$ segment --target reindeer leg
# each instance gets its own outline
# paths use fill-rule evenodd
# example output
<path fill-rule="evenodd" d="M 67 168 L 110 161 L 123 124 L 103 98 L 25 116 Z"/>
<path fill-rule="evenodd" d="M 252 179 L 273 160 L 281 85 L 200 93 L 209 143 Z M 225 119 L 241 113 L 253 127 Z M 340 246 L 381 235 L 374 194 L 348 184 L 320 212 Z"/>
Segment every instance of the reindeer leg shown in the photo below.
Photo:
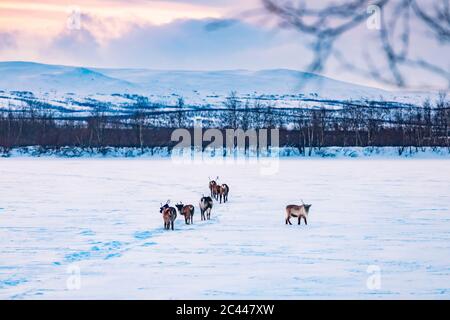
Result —
<path fill-rule="evenodd" d="M 289 224 L 289 225 L 293 225 L 292 224 L 290 220 L 290 218 L 291 217 L 287 218 L 287 220 Z"/>
<path fill-rule="evenodd" d="M 305 225 L 307 225 L 307 221 L 306 217 L 304 217 Z"/>
<path fill-rule="evenodd" d="M 298 219 L 298 225 L 301 225 L 301 218 L 303 217 L 299 216 Z"/>

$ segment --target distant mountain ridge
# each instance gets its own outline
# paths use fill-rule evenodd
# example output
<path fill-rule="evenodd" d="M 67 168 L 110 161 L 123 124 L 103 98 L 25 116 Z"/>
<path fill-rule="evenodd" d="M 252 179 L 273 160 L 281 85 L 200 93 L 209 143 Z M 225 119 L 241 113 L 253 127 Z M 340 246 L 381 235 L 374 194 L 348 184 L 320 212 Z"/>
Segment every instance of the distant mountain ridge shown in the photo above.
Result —
<path fill-rule="evenodd" d="M 161 95 L 174 93 L 181 94 L 190 94 L 196 91 L 209 94 L 226 94 L 233 90 L 245 94 L 308 94 L 313 93 L 321 95 L 346 96 L 364 96 L 373 97 L 388 94 L 383 90 L 352 84 L 309 73 L 285 69 L 279 69 L 255 71 L 239 70 L 217 71 L 187 71 L 132 69 L 111 69 L 78 67 L 42 64 L 30 62 L 0 62 L 0 89 L 7 90 L 40 91 L 57 91 L 64 93 L 95 94 L 99 93 L 106 94 L 127 92 L 160 94 Z"/>
<path fill-rule="evenodd" d="M 390 101 L 420 105 L 426 98 L 433 98 L 436 94 L 420 92 L 393 92 L 336 80 L 316 74 L 286 69 L 273 69 L 256 71 L 242 70 L 199 71 L 157 70 L 122 68 L 95 68 L 44 64 L 32 62 L 12 61 L 8 62 L 0 62 L 0 91 L 30 91 L 38 98 L 63 103 L 71 99 L 99 99 L 112 102 L 118 100 L 112 96 L 135 94 L 145 96 L 152 101 L 170 105 L 179 97 L 183 97 L 188 105 L 219 106 L 231 91 L 236 91 L 239 96 L 244 98 L 261 97 L 272 101 L 275 106 L 288 107 L 298 107 L 310 98 L 317 99 L 343 101 L 350 100 Z"/>

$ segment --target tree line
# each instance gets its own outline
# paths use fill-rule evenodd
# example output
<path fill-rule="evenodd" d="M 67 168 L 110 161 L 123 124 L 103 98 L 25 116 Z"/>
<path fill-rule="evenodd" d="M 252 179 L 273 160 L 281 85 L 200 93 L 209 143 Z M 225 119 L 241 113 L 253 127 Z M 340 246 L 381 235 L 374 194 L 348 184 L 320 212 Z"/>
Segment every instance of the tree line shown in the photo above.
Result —
<path fill-rule="evenodd" d="M 337 108 L 314 107 L 278 108 L 272 102 L 259 99 L 239 99 L 235 93 L 231 93 L 221 107 L 212 108 L 187 107 L 181 97 L 175 106 L 170 106 L 170 111 L 159 108 L 150 109 L 137 104 L 131 115 L 121 115 L 106 113 L 103 108 L 98 108 L 87 117 L 62 116 L 54 112 L 31 105 L 20 110 L 0 110 L 0 147 L 3 154 L 16 147 L 37 146 L 44 150 L 65 147 L 76 147 L 100 150 L 107 147 L 132 147 L 136 148 L 173 147 L 177 142 L 171 140 L 171 134 L 175 128 L 186 128 L 190 130 L 200 125 L 204 128 L 215 128 L 222 130 L 229 128 L 254 129 L 279 128 L 280 147 L 285 146 L 299 148 L 302 153 L 311 153 L 313 149 L 331 146 L 362 146 L 397 146 L 400 153 L 408 148 L 439 147 L 446 147 L 450 150 L 450 103 L 443 94 L 435 101 L 427 101 L 421 106 L 409 105 L 395 106 L 385 103 L 347 101 Z"/>

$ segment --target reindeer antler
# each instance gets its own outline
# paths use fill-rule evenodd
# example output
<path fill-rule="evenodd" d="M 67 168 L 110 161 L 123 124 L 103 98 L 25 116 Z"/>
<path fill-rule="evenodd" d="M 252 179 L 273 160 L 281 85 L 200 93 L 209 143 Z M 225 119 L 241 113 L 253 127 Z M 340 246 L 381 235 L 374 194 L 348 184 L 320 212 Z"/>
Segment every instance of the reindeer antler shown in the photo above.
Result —
<path fill-rule="evenodd" d="M 305 205 L 304 201 L 303 200 L 302 198 L 301 200 L 302 204 Z"/>
<path fill-rule="evenodd" d="M 168 200 L 167 200 L 166 204 L 169 204 L 170 203 L 170 199 Z"/>

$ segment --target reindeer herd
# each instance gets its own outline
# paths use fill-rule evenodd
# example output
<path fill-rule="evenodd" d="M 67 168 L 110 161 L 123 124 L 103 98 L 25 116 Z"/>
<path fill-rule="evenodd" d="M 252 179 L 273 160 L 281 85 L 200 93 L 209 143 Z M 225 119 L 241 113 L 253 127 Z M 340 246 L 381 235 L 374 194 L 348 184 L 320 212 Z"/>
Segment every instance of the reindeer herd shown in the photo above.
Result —
<path fill-rule="evenodd" d="M 229 187 L 227 184 L 218 184 L 219 176 L 215 180 L 209 179 L 210 196 L 203 195 L 199 203 L 200 212 L 202 221 L 206 220 L 210 220 L 213 206 L 213 198 L 220 203 L 225 203 L 228 201 Z M 176 209 L 170 206 L 170 200 L 167 200 L 164 206 L 161 202 L 160 209 L 163 219 L 165 230 L 174 230 L 174 223 L 177 217 L 177 213 L 183 216 L 187 225 L 194 223 L 193 216 L 194 216 L 195 208 L 192 204 L 184 205 L 181 201 L 175 205 Z"/>
<path fill-rule="evenodd" d="M 223 184 L 221 185 L 216 182 L 219 178 L 218 176 L 215 181 L 210 179 L 212 178 L 209 178 L 209 183 L 210 195 L 222 204 L 222 199 L 225 204 L 228 200 L 228 198 L 229 188 L 227 184 Z"/>
<path fill-rule="evenodd" d="M 206 220 L 210 220 L 213 206 L 213 198 L 220 203 L 224 203 L 228 202 L 229 187 L 226 183 L 218 184 L 219 176 L 214 181 L 210 177 L 208 186 L 210 191 L 210 196 L 203 195 L 199 203 L 200 212 L 202 221 Z M 184 216 L 185 222 L 188 225 L 194 223 L 193 216 L 194 216 L 195 208 L 192 204 L 184 205 L 181 201 L 175 205 L 176 209 L 170 206 L 170 200 L 167 200 L 164 206 L 161 202 L 160 211 L 162 215 L 164 223 L 164 228 L 167 230 L 174 230 L 174 223 L 177 217 L 177 210 L 180 215 Z M 285 224 L 293 225 L 290 220 L 291 217 L 298 218 L 298 223 L 300 226 L 302 218 L 306 225 L 310 207 L 310 204 L 305 204 L 302 199 L 302 205 L 290 205 L 286 206 Z"/>

